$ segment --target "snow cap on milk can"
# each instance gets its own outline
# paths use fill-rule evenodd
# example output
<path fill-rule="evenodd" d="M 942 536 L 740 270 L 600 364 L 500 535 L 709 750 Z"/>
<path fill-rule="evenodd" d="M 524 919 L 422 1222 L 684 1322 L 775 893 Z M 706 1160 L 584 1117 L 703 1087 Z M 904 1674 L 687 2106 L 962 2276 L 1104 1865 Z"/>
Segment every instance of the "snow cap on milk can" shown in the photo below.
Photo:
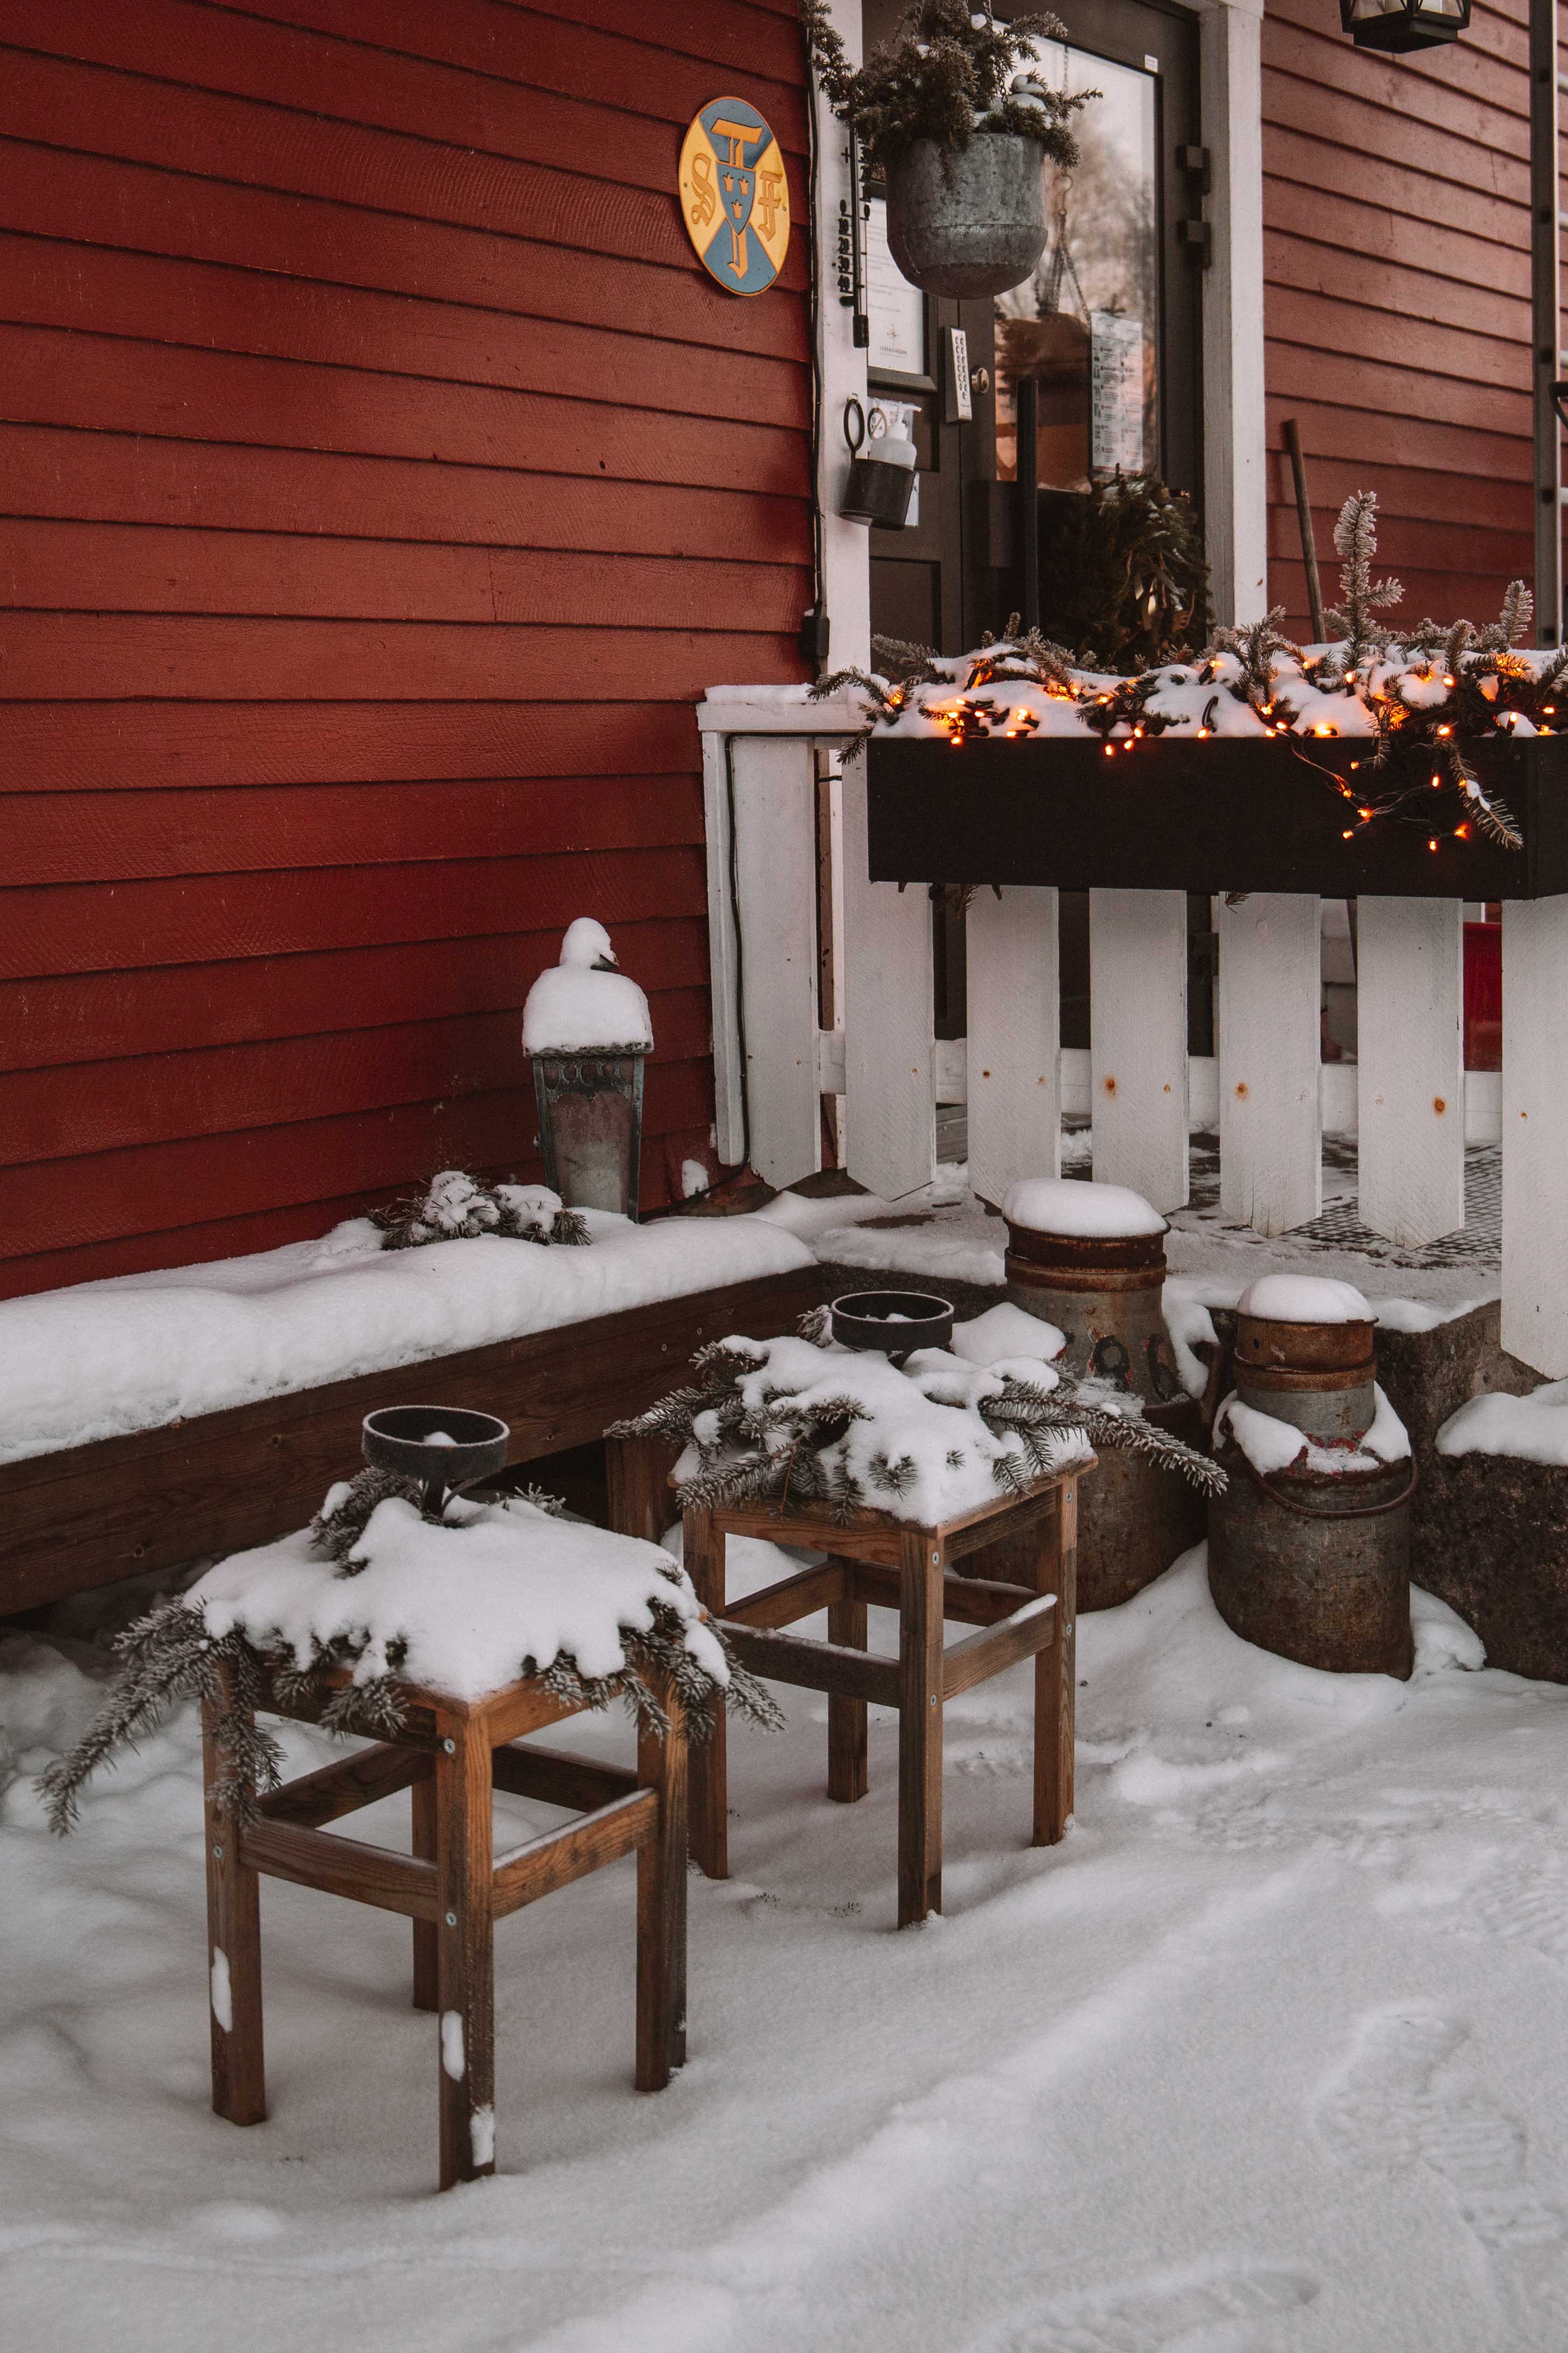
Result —
<path fill-rule="evenodd" d="M 1409 1601 L 1410 1502 L 1415 1479 L 1408 1436 L 1376 1380 L 1374 1314 L 1363 1295 L 1348 1283 L 1319 1277 L 1278 1274 L 1263 1277 L 1242 1294 L 1237 1309 L 1235 1389 L 1215 1416 L 1215 1450 L 1231 1482 L 1209 1512 L 1209 1583 L 1217 1609 L 1233 1630 L 1265 1649 L 1325 1671 L 1409 1675 L 1413 1654 Z"/>
<path fill-rule="evenodd" d="M 1011 1186 L 1003 1205 L 1008 1231 L 1005 1273 L 1008 1299 L 1061 1329 L 1068 1340 L 1064 1362 L 1074 1374 L 1106 1381 L 1112 1388 L 1163 1404 L 1184 1395 L 1162 1313 L 1167 1221 L 1143 1197 L 1126 1187 L 1079 1179 L 1032 1177 Z"/>

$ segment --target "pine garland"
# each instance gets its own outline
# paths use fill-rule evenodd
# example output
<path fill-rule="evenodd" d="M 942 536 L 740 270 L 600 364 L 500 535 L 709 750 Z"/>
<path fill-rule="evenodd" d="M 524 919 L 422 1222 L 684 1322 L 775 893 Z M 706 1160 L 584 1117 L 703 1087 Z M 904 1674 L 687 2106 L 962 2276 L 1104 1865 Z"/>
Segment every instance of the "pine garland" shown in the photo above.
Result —
<path fill-rule="evenodd" d="M 259 1799 L 281 1787 L 283 1752 L 276 1734 L 253 1717 L 272 1689 L 286 1705 L 306 1707 L 330 1734 L 395 1740 L 408 1721 L 399 1674 L 407 1649 L 395 1638 L 384 1645 L 390 1672 L 336 1685 L 329 1678 L 357 1664 L 368 1647 L 369 1634 L 321 1646 L 301 1664 L 289 1655 L 282 1636 L 257 1641 L 237 1630 L 213 1636 L 200 1607 L 181 1597 L 163 1603 L 127 1628 L 114 1642 L 121 1666 L 103 1705 L 74 1749 L 47 1768 L 38 1783 L 52 1831 L 62 1837 L 76 1826 L 82 1788 L 101 1765 L 162 1723 L 174 1706 L 193 1696 L 216 1703 L 216 1734 L 223 1762 L 214 1792 L 216 1805 L 243 1823 L 258 1818 Z M 655 1599 L 649 1629 L 621 1628 L 624 1665 L 605 1677 L 584 1676 L 574 1653 L 563 1650 L 542 1671 L 530 1655 L 518 1661 L 518 1677 L 537 1677 L 554 1696 L 574 1706 L 601 1712 L 619 1696 L 636 1723 L 663 1739 L 669 1726 L 654 1685 L 667 1680 L 680 1698 L 689 1735 L 699 1742 L 710 1736 L 725 1708 L 765 1728 L 778 1729 L 784 1716 L 763 1684 L 733 1660 L 720 1629 L 708 1623 L 727 1661 L 729 1683 L 719 1686 L 686 1646 L 686 1622 L 676 1608 Z M 339 1577 L 353 1577 L 367 1565 L 356 1555 L 371 1515 L 391 1495 L 420 1507 L 419 1483 L 369 1469 L 330 1498 L 310 1527 L 314 1550 L 339 1564 Z M 562 1502 L 531 1487 L 523 1500 L 554 1514 L 564 1513 Z M 476 1508 L 453 1498 L 445 1525 L 479 1514 Z M 681 1573 L 670 1565 L 668 1580 L 679 1586 Z M 431 1525 L 442 1525 L 441 1515 L 420 1513 Z"/>
<path fill-rule="evenodd" d="M 382 1231 L 384 1250 L 402 1250 L 489 1234 L 545 1245 L 586 1246 L 593 1239 L 582 1213 L 563 1207 L 558 1196 L 543 1187 L 504 1184 L 489 1188 L 463 1170 L 446 1170 L 434 1176 L 424 1193 L 373 1213 L 371 1221 Z"/>
<path fill-rule="evenodd" d="M 800 15 L 811 64 L 835 113 L 855 133 L 873 167 L 885 170 L 918 141 L 930 139 L 940 148 L 951 180 L 951 159 L 968 146 L 974 133 L 1008 133 L 1030 138 L 1064 170 L 1073 170 L 1081 157 L 1068 124 L 1100 91 L 1069 95 L 1044 82 L 1032 46 L 1033 41 L 1066 42 L 1067 27 L 1048 11 L 1020 14 L 1005 23 L 972 7 L 969 0 L 918 0 L 901 20 L 890 41 L 875 49 L 858 70 L 852 66 L 826 0 L 800 0 Z"/>
<path fill-rule="evenodd" d="M 871 1419 L 849 1384 L 841 1394 L 815 1395 L 806 1405 L 786 1386 L 751 1404 L 742 1387 L 767 1356 L 767 1344 L 729 1338 L 703 1347 L 693 1360 L 698 1380 L 668 1395 L 642 1415 L 613 1426 L 612 1436 L 654 1435 L 681 1440 L 696 1459 L 677 1483 L 681 1508 L 715 1508 L 752 1502 L 823 1502 L 840 1523 L 866 1509 L 886 1509 L 912 1485 L 920 1472 L 911 1458 L 879 1452 L 870 1459 L 868 1482 L 848 1472 L 838 1444 L 851 1423 Z M 999 1451 L 990 1467 L 1000 1493 L 1016 1493 L 1078 1456 L 1084 1446 L 1132 1452 L 1182 1475 L 1202 1492 L 1222 1493 L 1226 1476 L 1215 1462 L 1138 1414 L 1124 1414 L 1063 1373 L 1053 1387 L 1005 1372 L 995 1393 L 974 1400 L 980 1418 L 993 1437 L 1017 1440 L 1017 1451 Z M 826 1349 L 826 1310 L 816 1310 L 802 1321 L 799 1336 L 824 1349 L 819 1378 L 826 1386 L 838 1363 L 847 1370 L 854 1359 Z M 964 1458 L 957 1451 L 948 1455 L 950 1468 L 961 1468 Z"/>
<path fill-rule="evenodd" d="M 1031 686 L 1077 705 L 1079 725 L 1122 750 L 1174 730 L 1193 733 L 1192 721 L 1161 707 L 1162 691 L 1194 684 L 1213 688 L 1195 733 L 1237 733 L 1224 723 L 1222 705 L 1246 705 L 1261 733 L 1283 742 L 1353 807 L 1360 824 L 1394 817 L 1433 834 L 1439 821 L 1464 838 L 1473 831 L 1511 849 L 1523 844 L 1507 803 L 1482 781 L 1462 747 L 1468 740 L 1568 732 L 1568 647 L 1540 661 L 1516 650 L 1533 625 L 1533 600 L 1522 581 L 1510 583 L 1499 618 L 1479 629 L 1466 618 L 1446 626 L 1427 617 L 1399 638 L 1374 616 L 1402 593 L 1397 581 L 1374 579 L 1376 495 L 1365 491 L 1347 499 L 1336 524 L 1335 542 L 1342 559 L 1340 605 L 1328 617 L 1342 638 L 1322 653 L 1310 653 L 1284 634 L 1282 607 L 1247 626 L 1216 628 L 1196 659 L 1119 677 L 1086 672 L 1036 630 L 1021 634 L 1016 614 L 1002 641 L 986 640 L 967 658 L 945 658 L 924 648 L 900 646 L 900 676 L 839 671 L 810 691 L 814 696 L 860 691 L 866 704 L 866 725 L 846 756 L 910 711 L 935 717 L 959 744 L 1003 732 L 1016 738 L 1037 733 L 1040 718 L 1025 705 L 1014 709 L 1012 690 Z M 1314 754 L 1313 737 L 1363 734 L 1367 722 L 1342 731 L 1333 719 L 1333 698 L 1357 702 L 1372 724 L 1363 771 L 1379 776 L 1383 788 L 1352 785 Z M 1446 785 L 1458 799 L 1457 827 L 1428 798 L 1431 784 Z M 994 684 L 1005 690 L 1001 702 L 984 691 Z"/>

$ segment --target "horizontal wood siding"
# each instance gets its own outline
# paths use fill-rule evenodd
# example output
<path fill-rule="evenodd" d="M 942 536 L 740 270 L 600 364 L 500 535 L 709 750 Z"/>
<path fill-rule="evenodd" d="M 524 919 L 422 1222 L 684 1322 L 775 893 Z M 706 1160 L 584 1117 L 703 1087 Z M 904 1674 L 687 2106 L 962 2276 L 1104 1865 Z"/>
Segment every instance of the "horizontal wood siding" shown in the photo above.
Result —
<path fill-rule="evenodd" d="M 1357 50 L 1340 30 L 1337 0 L 1268 0 L 1263 35 L 1267 373 L 1269 459 L 1269 602 L 1285 605 L 1292 631 L 1308 631 L 1305 577 L 1283 422 L 1294 415 L 1302 436 L 1326 601 L 1338 591 L 1331 527 L 1343 499 L 1361 488 L 1378 492 L 1381 566 L 1405 585 L 1392 620 L 1493 618 L 1510 578 L 1533 576 L 1527 16 L 1525 0 L 1477 0 L 1469 33 L 1458 43 L 1398 58 Z"/>
<path fill-rule="evenodd" d="M 805 130 L 794 0 L 273 0 L 242 9 L 191 0 L 0 0 L 0 1295 L 297 1240 L 456 1162 L 492 1174 L 540 1174 L 519 1014 L 574 914 L 599 915 L 651 998 L 658 1044 L 647 1090 L 646 1207 L 679 1192 L 683 1163 L 707 1157 L 712 1109 L 700 753 L 690 704 L 715 680 L 801 677 L 795 634 L 811 595 L 807 246 L 803 228 L 778 288 L 760 301 L 727 299 L 695 261 L 673 195 L 683 127 L 708 99 L 733 90 L 766 112 L 784 148 L 796 222 L 805 222 Z"/>

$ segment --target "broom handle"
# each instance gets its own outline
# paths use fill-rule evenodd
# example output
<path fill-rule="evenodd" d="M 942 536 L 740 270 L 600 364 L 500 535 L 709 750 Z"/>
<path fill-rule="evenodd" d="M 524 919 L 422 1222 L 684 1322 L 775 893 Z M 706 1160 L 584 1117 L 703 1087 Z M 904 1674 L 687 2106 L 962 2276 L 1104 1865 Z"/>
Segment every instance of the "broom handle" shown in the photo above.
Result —
<path fill-rule="evenodd" d="M 1311 628 L 1314 642 L 1324 643 L 1325 627 L 1320 579 L 1306 478 L 1305 464 L 1298 422 L 1294 417 L 1284 422 L 1283 431 L 1293 474 L 1300 534 L 1305 567 Z"/>

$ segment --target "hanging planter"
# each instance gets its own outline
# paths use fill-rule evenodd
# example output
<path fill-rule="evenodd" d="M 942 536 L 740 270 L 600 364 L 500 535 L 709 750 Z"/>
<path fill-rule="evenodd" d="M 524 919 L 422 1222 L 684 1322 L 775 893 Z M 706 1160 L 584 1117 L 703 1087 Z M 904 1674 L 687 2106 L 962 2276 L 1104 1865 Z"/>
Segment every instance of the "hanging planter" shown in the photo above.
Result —
<path fill-rule="evenodd" d="M 1048 88 L 1036 61 L 1035 42 L 1066 40 L 1066 27 L 1053 16 L 1034 12 L 1003 24 L 963 0 L 918 0 L 893 41 L 874 50 L 860 69 L 852 69 L 824 0 L 801 0 L 801 13 L 815 69 L 834 111 L 858 141 L 868 164 L 885 179 L 889 246 L 903 277 L 928 292 L 957 298 L 989 296 L 1026 280 L 1039 260 L 1047 235 L 1041 167 L 1047 157 L 1071 170 L 1080 159 L 1068 126 L 1073 115 L 1099 92 L 1069 94 Z"/>
<path fill-rule="evenodd" d="M 1047 232 L 1040 149 L 1037 141 L 1021 135 L 992 133 L 973 138 L 967 147 L 950 157 L 931 138 L 915 141 L 886 166 L 888 243 L 900 272 L 913 284 L 931 293 L 962 299 L 989 296 L 1016 286 L 1032 274 L 1043 249 Z"/>

